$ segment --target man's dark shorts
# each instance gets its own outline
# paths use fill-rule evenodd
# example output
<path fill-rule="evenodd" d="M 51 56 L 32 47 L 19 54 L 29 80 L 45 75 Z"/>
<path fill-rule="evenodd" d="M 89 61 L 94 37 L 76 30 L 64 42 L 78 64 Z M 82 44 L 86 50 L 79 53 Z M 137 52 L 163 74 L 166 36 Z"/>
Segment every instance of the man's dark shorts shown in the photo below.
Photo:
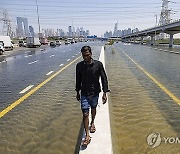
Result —
<path fill-rule="evenodd" d="M 95 96 L 85 96 L 81 95 L 81 108 L 83 113 L 89 112 L 90 106 L 92 108 L 96 108 L 97 107 L 99 95 Z"/>

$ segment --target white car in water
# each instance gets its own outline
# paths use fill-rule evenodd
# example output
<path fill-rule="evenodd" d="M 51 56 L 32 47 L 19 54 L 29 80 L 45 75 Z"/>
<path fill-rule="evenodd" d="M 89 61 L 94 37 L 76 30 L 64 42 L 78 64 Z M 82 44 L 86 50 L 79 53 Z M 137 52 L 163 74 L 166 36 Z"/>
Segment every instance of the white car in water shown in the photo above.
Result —
<path fill-rule="evenodd" d="M 62 43 L 58 40 L 55 41 L 56 46 L 60 46 L 61 44 Z"/>
<path fill-rule="evenodd" d="M 4 42 L 2 41 L 0 41 L 0 55 L 2 55 L 4 51 Z"/>
<path fill-rule="evenodd" d="M 3 41 L 4 45 L 4 49 L 7 50 L 13 50 L 13 46 L 11 38 L 8 36 L 6 36 L 0 35 L 0 41 Z"/>

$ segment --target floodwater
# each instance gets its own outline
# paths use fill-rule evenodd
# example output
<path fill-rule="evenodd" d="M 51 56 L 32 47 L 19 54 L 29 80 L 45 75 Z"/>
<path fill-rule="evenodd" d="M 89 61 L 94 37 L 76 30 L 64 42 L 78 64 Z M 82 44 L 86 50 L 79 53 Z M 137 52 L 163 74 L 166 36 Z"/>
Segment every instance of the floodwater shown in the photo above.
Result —
<path fill-rule="evenodd" d="M 167 153 L 165 154 L 179 153 L 180 149 L 180 143 L 174 143 L 177 137 L 180 137 L 180 106 L 178 105 L 168 96 L 133 63 L 128 59 L 122 51 L 128 51 L 129 46 L 124 46 L 123 43 L 118 43 L 118 45 L 110 46 L 106 46 L 106 68 L 109 79 L 109 85 L 111 92 L 109 95 L 109 99 L 110 115 L 112 136 L 113 150 L 114 154 L 149 153 Z M 148 145 L 147 140 L 148 135 L 153 133 L 161 135 L 161 144 L 158 146 L 153 148 Z M 134 45 L 128 44 L 131 48 L 132 55 L 136 55 L 134 49 L 140 45 Z M 172 139 L 165 142 L 164 137 L 167 139 L 168 137 Z M 144 48 L 140 50 L 142 50 L 147 53 Z"/>
<path fill-rule="evenodd" d="M 79 133 L 81 126 L 82 116 L 79 103 L 76 99 L 75 86 L 75 65 L 78 61 L 72 64 L 57 76 L 41 88 L 35 93 L 16 107 L 3 117 L 0 120 L 0 154 L 70 154 L 75 152 Z M 101 48 L 101 44 L 89 44 L 92 46 L 93 56 L 96 59 L 98 59 L 100 52 Z"/>
<path fill-rule="evenodd" d="M 180 136 L 180 107 L 168 96 L 127 58 L 122 51 L 126 51 L 129 55 L 131 53 L 139 58 L 141 57 L 134 49 L 140 50 L 148 54 L 156 54 L 143 46 L 133 45 L 124 46 L 123 43 L 116 45 L 106 46 L 105 50 L 106 64 L 106 69 L 109 81 L 109 87 L 112 93 L 108 94 L 109 102 L 113 149 L 114 154 L 149 153 L 164 153 L 168 154 L 177 153 L 180 151 L 180 147 L 178 143 L 173 143 L 173 138 Z M 75 98 L 75 63 L 74 63 L 19 105 L 2 118 L 0 120 L 0 153 L 5 154 L 69 154 L 74 153 L 78 145 L 79 134 L 81 129 L 82 116 L 79 103 Z M 160 133 L 162 140 L 160 145 L 154 148 L 149 147 L 147 141 L 147 136 L 153 133 Z M 92 46 L 94 59 L 98 59 L 101 49 L 102 44 L 98 43 L 93 43 L 89 45 Z M 179 80 L 177 76 L 176 81 L 176 87 L 170 87 L 175 89 L 174 93 L 179 90 L 178 86 Z M 164 137 L 172 139 L 165 143 Z M 147 65 L 146 61 L 139 59 L 141 62 Z"/>

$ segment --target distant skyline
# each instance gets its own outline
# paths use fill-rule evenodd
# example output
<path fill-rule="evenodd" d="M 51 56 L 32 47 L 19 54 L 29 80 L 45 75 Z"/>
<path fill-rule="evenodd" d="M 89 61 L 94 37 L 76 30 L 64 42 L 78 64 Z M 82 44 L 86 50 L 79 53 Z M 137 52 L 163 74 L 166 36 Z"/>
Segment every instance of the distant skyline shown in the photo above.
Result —
<path fill-rule="evenodd" d="M 83 27 L 89 30 L 91 35 L 97 34 L 99 36 L 103 35 L 107 31 L 113 31 L 115 23 L 118 21 L 118 29 L 122 30 L 125 29 L 130 28 L 132 29 L 137 28 L 141 30 L 155 26 L 156 22 L 156 16 L 155 18 L 156 13 L 159 21 L 161 10 L 162 0 L 150 0 L 146 1 L 142 0 L 127 1 L 121 0 L 102 0 L 98 1 L 94 0 L 89 1 L 85 0 L 79 0 L 75 1 L 71 0 L 37 0 L 38 4 L 39 10 L 40 23 L 41 29 L 51 28 L 56 29 L 63 29 L 64 31 L 68 31 L 68 26 L 74 26 L 75 28 L 79 27 Z M 33 26 L 35 32 L 38 32 L 38 24 L 37 13 L 36 0 L 26 1 L 28 0 L 12 0 L 14 1 L 6 0 L 0 0 L 0 18 L 2 18 L 3 9 L 7 9 L 9 13 L 12 20 L 13 25 L 13 29 L 15 29 L 17 24 L 16 17 L 21 17 L 28 18 L 28 23 Z M 173 10 L 172 11 L 171 18 L 174 20 L 180 19 L 180 14 L 179 10 L 180 6 L 180 0 L 173 0 L 169 4 L 169 9 Z M 2 21 L 0 24 L 2 30 Z"/>

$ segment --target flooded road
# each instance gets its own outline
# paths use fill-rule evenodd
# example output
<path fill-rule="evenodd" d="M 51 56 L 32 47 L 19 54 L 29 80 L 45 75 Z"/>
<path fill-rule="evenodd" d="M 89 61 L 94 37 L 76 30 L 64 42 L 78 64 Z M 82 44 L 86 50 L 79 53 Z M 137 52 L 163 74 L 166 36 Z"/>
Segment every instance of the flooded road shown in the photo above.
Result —
<path fill-rule="evenodd" d="M 71 65 L 29 97 L 20 104 L 13 109 L 0 119 L 0 153 L 5 154 L 11 153 L 20 154 L 41 154 L 39 153 L 57 154 L 74 153 L 76 146 L 81 125 L 82 116 L 79 103 L 76 99 L 75 86 L 75 66 L 78 61 L 77 61 Z M 98 59 L 100 52 L 102 44 L 91 43 L 93 54 L 94 59 Z M 1 103 L 1 110 L 5 105 L 10 103 L 8 99 L 0 97 L 3 102 L 3 106 Z M 60 59 L 55 61 L 53 67 L 57 67 L 56 70 L 61 68 L 58 63 L 61 59 L 58 57 L 55 59 Z M 10 92 L 11 100 L 15 99 L 14 98 L 15 94 Z M 37 76 L 37 80 L 42 82 L 41 75 Z M 69 53 L 71 57 L 76 50 Z M 36 65 L 36 69 L 41 69 L 42 67 L 38 68 Z M 3 94 L 2 88 L 0 93 Z M 63 55 L 59 51 L 60 56 Z M 5 96 L 10 98 L 10 96 L 4 95 Z M 68 54 L 64 54 L 65 57 Z M 51 62 L 49 58 L 49 63 Z M 58 65 L 56 66 L 56 62 Z"/>
<path fill-rule="evenodd" d="M 178 153 L 180 149 L 179 143 L 173 143 L 173 138 L 166 143 L 163 138 L 180 137 L 180 106 L 139 68 L 134 62 L 141 66 L 162 84 L 179 99 L 180 97 L 180 70 L 179 55 L 171 53 L 160 51 L 151 47 L 131 44 L 118 43 L 111 46 L 105 46 L 106 69 L 109 81 L 109 87 L 111 92 L 108 96 L 109 101 L 113 151 L 115 154 L 147 153 Z M 79 103 L 75 98 L 75 64 L 83 58 L 80 58 L 43 86 L 0 119 L 0 153 L 5 154 L 39 154 L 43 153 L 54 154 L 70 154 L 75 152 L 81 126 L 82 116 Z M 27 59 L 21 61 L 21 58 L 27 55 L 20 55 L 15 59 L 2 63 L 0 68 L 1 76 L 1 90 L 0 107 L 1 111 L 8 105 L 20 97 L 19 92 L 25 84 L 32 82 L 36 85 L 48 78 L 45 74 L 51 70 L 57 71 L 69 63 L 80 55 L 79 50 L 82 45 L 69 46 L 62 48 L 47 49 L 48 53 L 38 54 L 42 52 L 36 53 Z M 161 135 L 161 144 L 153 148 L 147 143 L 147 137 L 152 133 Z M 88 42 L 92 49 L 94 59 L 98 59 L 103 43 Z M 26 66 L 27 63 L 35 60 L 39 60 L 37 65 Z M 29 77 L 23 80 L 21 71 L 26 72 Z M 11 75 L 5 78 L 8 71 Z M 12 86 L 13 90 L 7 89 Z M 59 65 L 64 62 L 64 66 Z"/>
<path fill-rule="evenodd" d="M 162 137 L 180 137 L 180 106 L 175 102 L 161 89 L 141 70 L 125 55 L 128 55 L 136 62 L 147 71 L 153 74 L 154 77 L 163 84 L 179 98 L 179 88 L 180 84 L 179 79 L 180 63 L 178 63 L 179 59 L 175 54 L 155 51 L 146 46 L 118 43 L 110 47 L 106 47 L 106 67 L 109 79 L 109 86 L 111 90 L 109 97 L 110 113 L 113 148 L 114 153 L 128 153 L 126 154 L 135 153 L 177 153 L 180 151 L 180 147 L 178 143 L 170 144 L 172 143 L 165 143 Z M 160 133 L 162 140 L 160 145 L 155 148 L 149 148 L 147 141 L 147 136 L 153 133 Z M 158 58 L 164 58 L 165 64 L 160 64 L 160 61 L 156 60 Z M 159 54 L 166 54 L 164 56 Z"/>

